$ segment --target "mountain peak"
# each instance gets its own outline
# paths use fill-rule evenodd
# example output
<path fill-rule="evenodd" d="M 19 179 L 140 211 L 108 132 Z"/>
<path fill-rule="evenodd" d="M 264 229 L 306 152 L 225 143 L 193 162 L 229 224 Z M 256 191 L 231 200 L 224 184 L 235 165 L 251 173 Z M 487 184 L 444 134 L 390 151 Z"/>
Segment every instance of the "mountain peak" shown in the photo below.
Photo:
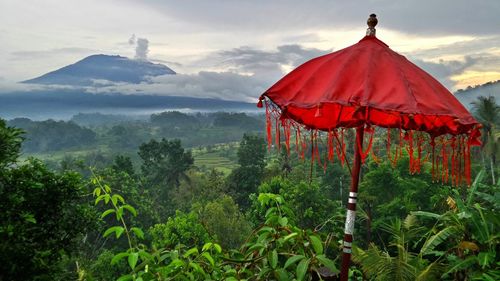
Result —
<path fill-rule="evenodd" d="M 132 83 L 136 84 L 149 81 L 149 77 L 171 74 L 176 74 L 172 69 L 162 64 L 156 64 L 149 61 L 132 59 L 116 55 L 95 54 L 84 58 L 76 63 L 69 65 L 30 80 L 22 81 L 22 83 L 41 84 L 55 84 L 62 85 L 85 86 L 93 85 L 95 80 L 105 80 L 115 82 L 119 82 Z"/>

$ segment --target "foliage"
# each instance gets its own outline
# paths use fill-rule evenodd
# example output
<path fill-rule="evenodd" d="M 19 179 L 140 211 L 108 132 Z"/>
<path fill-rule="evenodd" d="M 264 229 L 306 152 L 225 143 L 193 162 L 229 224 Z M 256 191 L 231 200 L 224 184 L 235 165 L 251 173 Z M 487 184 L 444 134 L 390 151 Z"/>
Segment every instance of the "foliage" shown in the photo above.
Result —
<path fill-rule="evenodd" d="M 85 192 L 80 176 L 72 172 L 58 174 L 50 171 L 39 161 L 33 159 L 14 168 L 0 170 L 0 280 L 52 280 L 65 269 L 60 268 L 60 263 L 66 255 L 71 255 L 77 252 L 83 235 L 90 229 L 95 227 L 95 212 L 81 199 Z"/>
<path fill-rule="evenodd" d="M 225 127 L 240 127 L 246 130 L 258 130 L 264 128 L 263 122 L 252 117 L 248 116 L 244 113 L 231 113 L 221 112 L 216 114 L 213 123 L 214 126 Z"/>
<path fill-rule="evenodd" d="M 371 243 L 366 251 L 354 246 L 353 257 L 353 261 L 359 264 L 367 277 L 371 280 L 393 280 L 397 281 L 410 280 L 440 280 L 439 278 L 444 269 L 443 265 L 437 260 L 433 262 L 423 257 L 427 253 L 424 247 L 420 248 L 420 253 L 417 245 L 421 245 L 421 236 L 426 233 L 426 228 L 418 225 L 414 215 L 410 215 L 403 222 L 397 218 L 390 224 L 383 224 L 382 229 L 389 234 L 391 238 L 387 249 L 382 250 L 377 246 Z M 430 236 L 424 243 L 424 245 L 435 242 L 435 247 L 443 242 L 443 240 L 436 240 L 434 236 Z"/>
<path fill-rule="evenodd" d="M 200 214 L 200 220 L 212 237 L 212 242 L 216 242 L 225 248 L 238 248 L 250 234 L 252 226 L 245 217 L 239 210 L 238 206 L 231 197 L 227 195 L 224 195 L 219 198 L 197 208 L 194 208 L 196 212 Z"/>
<path fill-rule="evenodd" d="M 251 238 L 238 251 L 223 253 L 222 248 L 217 244 L 210 242 L 204 244 L 200 251 L 198 247 L 188 249 L 179 243 L 174 249 L 158 249 L 148 250 L 131 239 L 132 232 L 139 239 L 143 239 L 143 233 L 139 228 L 129 227 L 124 220 L 123 214 L 126 210 L 135 215 L 135 209 L 126 203 L 120 195 L 111 193 L 111 188 L 106 185 L 102 185 L 100 179 L 96 177 L 91 181 L 97 186 L 94 192 L 96 203 L 102 202 L 113 207 L 103 212 L 102 217 L 115 214 L 119 225 L 111 227 L 104 232 L 104 237 L 112 234 L 118 238 L 124 233 L 129 241 L 129 250 L 116 254 L 112 259 L 113 264 L 126 258 L 131 270 L 130 274 L 122 276 L 118 280 L 198 280 L 202 279 L 217 280 L 234 280 L 247 279 L 268 280 L 272 278 L 279 280 L 311 280 L 312 274 L 319 275 L 318 269 L 324 265 L 330 272 L 338 273 L 335 263 L 325 255 L 325 248 L 330 246 L 322 241 L 318 235 L 310 231 L 305 231 L 290 224 L 282 205 L 284 201 L 279 195 L 271 194 L 259 194 L 259 202 L 264 206 L 268 206 L 265 223 L 253 232 Z M 193 228 L 194 214 L 186 215 L 178 213 L 178 221 L 171 220 L 170 227 Z M 167 233 L 164 238 L 170 239 L 168 227 L 164 230 L 157 228 L 152 232 Z M 171 241 L 162 242 L 157 246 L 172 244 Z"/>
<path fill-rule="evenodd" d="M 495 169 L 498 155 L 500 154 L 500 138 L 496 134 L 496 129 L 500 124 L 500 106 L 496 104 L 495 98 L 492 96 L 486 97 L 480 96 L 477 101 L 473 102 L 476 117 L 483 125 L 482 132 L 483 130 L 482 138 L 483 146 L 482 144 L 483 151 L 489 158 L 490 171 L 493 185 L 496 183 L 496 170 Z"/>
<path fill-rule="evenodd" d="M 187 130 L 196 128 L 200 126 L 200 123 L 196 117 L 191 115 L 186 114 L 176 111 L 167 111 L 169 112 L 164 112 L 156 114 L 150 115 L 150 121 L 152 124 L 161 126 L 165 128 L 172 129 L 180 129 Z"/>
<path fill-rule="evenodd" d="M 442 214 L 427 212 L 414 212 L 418 216 L 435 221 L 435 225 L 430 230 L 431 239 L 421 247 L 425 253 L 434 253 L 447 259 L 448 267 L 442 277 L 458 280 L 494 280 L 500 278 L 499 261 L 497 250 L 500 244 L 500 220 L 498 216 L 499 210 L 500 186 L 488 186 L 481 183 L 485 172 L 481 172 L 476 178 L 465 199 L 456 192 L 447 199 L 449 210 Z M 435 246 L 443 241 L 448 242 L 446 246 L 441 248 Z"/>
<path fill-rule="evenodd" d="M 22 136 L 23 132 L 22 130 L 12 127 L 7 126 L 4 120 L 0 119 L 0 168 L 10 164 L 16 161 L 19 155 L 21 146 L 23 140 Z"/>
<path fill-rule="evenodd" d="M 266 151 L 264 139 L 261 137 L 254 135 L 245 134 L 238 149 L 238 164 L 241 166 L 237 168 L 228 176 L 228 189 L 231 195 L 242 208 L 246 208 L 250 205 L 249 196 L 252 193 L 256 193 L 258 185 L 259 186 L 264 175 L 265 161 L 265 155 Z"/>
<path fill-rule="evenodd" d="M 291 218 L 299 227 L 313 229 L 321 229 L 326 232 L 333 232 L 338 235 L 342 234 L 344 214 L 345 210 L 339 206 L 338 201 L 334 201 L 325 196 L 325 191 L 316 183 L 309 184 L 303 181 L 296 183 L 280 177 L 276 177 L 262 184 L 257 191 L 260 193 L 271 193 L 279 195 L 287 202 L 289 207 L 295 216 Z M 261 221 L 265 210 L 259 208 L 258 202 L 254 201 L 252 208 L 254 212 L 254 221 Z"/>
<path fill-rule="evenodd" d="M 151 183 L 156 184 L 162 183 L 169 187 L 174 187 L 179 185 L 181 179 L 186 171 L 190 168 L 194 161 L 190 151 L 185 151 L 181 144 L 180 140 L 169 140 L 163 139 L 159 142 L 153 139 L 150 142 L 142 144 L 139 148 L 139 155 L 143 162 L 141 169 L 144 175 L 150 179 Z"/>
<path fill-rule="evenodd" d="M 159 249 L 164 248 L 172 249 L 179 245 L 185 246 L 187 247 L 200 246 L 209 241 L 209 235 L 207 231 L 199 221 L 197 213 L 191 212 L 187 214 L 177 210 L 174 217 L 169 217 L 165 224 L 157 224 L 149 229 L 149 233 L 152 239 L 152 246 Z"/>
<path fill-rule="evenodd" d="M 17 126 L 27 131 L 27 138 L 23 145 L 23 150 L 30 152 L 39 151 L 53 151 L 92 145 L 96 140 L 96 133 L 88 128 L 81 127 L 75 123 L 71 122 L 49 120 L 43 121 L 32 121 L 24 118 L 22 119 L 15 119 L 9 122 L 12 126 Z"/>
<path fill-rule="evenodd" d="M 133 164 L 130 157 L 122 155 L 117 155 L 114 160 L 112 165 L 112 169 L 116 172 L 124 172 L 133 177 L 135 176 L 135 172 Z"/>

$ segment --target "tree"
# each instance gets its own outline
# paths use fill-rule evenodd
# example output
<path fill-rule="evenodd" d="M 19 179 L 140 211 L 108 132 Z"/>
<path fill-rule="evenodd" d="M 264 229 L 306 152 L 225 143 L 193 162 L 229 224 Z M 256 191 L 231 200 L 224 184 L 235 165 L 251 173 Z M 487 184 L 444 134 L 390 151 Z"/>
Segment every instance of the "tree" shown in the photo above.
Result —
<path fill-rule="evenodd" d="M 197 214 L 193 212 L 187 213 L 176 211 L 175 217 L 169 217 L 165 224 L 157 224 L 150 228 L 149 232 L 152 238 L 152 246 L 158 248 L 163 248 L 172 249 L 179 244 L 189 247 L 196 246 L 200 246 L 209 241 L 209 235 L 203 225 L 199 222 Z"/>
<path fill-rule="evenodd" d="M 122 155 L 117 155 L 114 159 L 112 166 L 112 169 L 116 171 L 117 172 L 124 172 L 133 177 L 135 176 L 135 171 L 130 157 Z"/>
<path fill-rule="evenodd" d="M 496 155 L 500 152 L 500 148 L 499 139 L 495 135 L 495 128 L 500 119 L 500 106 L 496 104 L 495 98 L 492 96 L 486 97 L 480 96 L 477 101 L 473 102 L 475 113 L 476 118 L 482 123 L 483 127 L 483 151 L 489 156 L 490 164 L 490 169 L 492 180 L 494 186 L 496 181 L 495 176 Z"/>
<path fill-rule="evenodd" d="M 163 139 L 159 142 L 153 139 L 149 142 L 141 145 L 138 153 L 143 162 L 141 168 L 143 175 L 147 177 L 152 184 L 157 185 L 163 185 L 169 188 L 178 187 L 182 178 L 186 178 L 185 173 L 193 164 L 194 160 L 190 151 L 185 151 L 181 144 L 180 140 L 169 140 Z"/>
<path fill-rule="evenodd" d="M 264 175 L 264 169 L 266 164 L 265 159 L 266 148 L 264 139 L 261 136 L 245 134 L 240 144 L 237 154 L 239 167 L 233 170 L 228 179 L 228 189 L 231 195 L 240 207 L 247 208 L 250 204 L 249 195 L 256 192 Z"/>
<path fill-rule="evenodd" d="M 210 202 L 196 210 L 200 215 L 200 220 L 215 241 L 225 248 L 232 249 L 238 248 L 248 236 L 251 231 L 251 225 L 239 210 L 238 206 L 230 196 L 225 195 L 218 199 Z"/>
<path fill-rule="evenodd" d="M 4 120 L 0 119 L 0 168 L 2 168 L 16 161 L 16 160 L 19 155 L 23 139 L 22 137 L 23 131 L 19 129 L 12 127 L 7 126 Z"/>
<path fill-rule="evenodd" d="M 0 280 L 55 280 L 62 271 L 61 264 L 63 258 L 76 253 L 78 249 L 84 234 L 90 229 L 95 226 L 96 214 L 89 204 L 82 202 L 85 191 L 80 176 L 73 172 L 66 172 L 59 174 L 49 171 L 46 166 L 39 161 L 31 159 L 28 163 L 9 169 L 0 169 Z"/>

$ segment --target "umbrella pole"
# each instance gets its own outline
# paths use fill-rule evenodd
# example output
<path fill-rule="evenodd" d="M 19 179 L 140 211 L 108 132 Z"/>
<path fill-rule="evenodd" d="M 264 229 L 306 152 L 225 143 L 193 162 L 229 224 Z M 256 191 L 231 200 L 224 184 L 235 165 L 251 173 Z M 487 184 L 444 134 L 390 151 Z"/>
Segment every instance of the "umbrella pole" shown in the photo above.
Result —
<path fill-rule="evenodd" d="M 349 268 L 352 250 L 353 234 L 356 210 L 357 195 L 359 179 L 361 164 L 361 151 L 363 144 L 364 126 L 356 127 L 356 137 L 354 158 L 354 162 L 351 176 L 352 178 L 351 185 L 347 207 L 347 214 L 345 223 L 345 227 L 343 245 L 343 251 L 341 268 L 340 279 L 342 281 L 347 281 L 348 279 Z"/>

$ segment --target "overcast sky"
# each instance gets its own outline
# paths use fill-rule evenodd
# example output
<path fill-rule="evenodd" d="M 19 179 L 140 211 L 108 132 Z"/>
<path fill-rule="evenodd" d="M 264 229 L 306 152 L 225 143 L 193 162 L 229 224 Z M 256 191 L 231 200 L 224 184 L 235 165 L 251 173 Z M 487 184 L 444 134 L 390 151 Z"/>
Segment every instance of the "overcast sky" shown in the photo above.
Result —
<path fill-rule="evenodd" d="M 98 53 L 143 58 L 167 65 L 180 74 L 175 77 L 159 77 L 148 85 L 118 85 L 105 91 L 136 92 L 140 91 L 173 94 L 208 96 L 251 101 L 283 75 L 298 65 L 314 57 L 352 45 L 365 35 L 367 16 L 375 12 L 378 17 L 377 36 L 394 50 L 403 54 L 433 75 L 451 90 L 500 79 L 500 0 L 420 0 L 416 1 L 402 0 L 351 1 L 313 0 L 308 1 L 262 0 L 243 1 L 231 0 L 144 0 L 140 1 L 124 0 L 0 0 L 0 89 L 16 88 L 15 82 L 32 78 L 75 62 L 89 55 Z"/>

